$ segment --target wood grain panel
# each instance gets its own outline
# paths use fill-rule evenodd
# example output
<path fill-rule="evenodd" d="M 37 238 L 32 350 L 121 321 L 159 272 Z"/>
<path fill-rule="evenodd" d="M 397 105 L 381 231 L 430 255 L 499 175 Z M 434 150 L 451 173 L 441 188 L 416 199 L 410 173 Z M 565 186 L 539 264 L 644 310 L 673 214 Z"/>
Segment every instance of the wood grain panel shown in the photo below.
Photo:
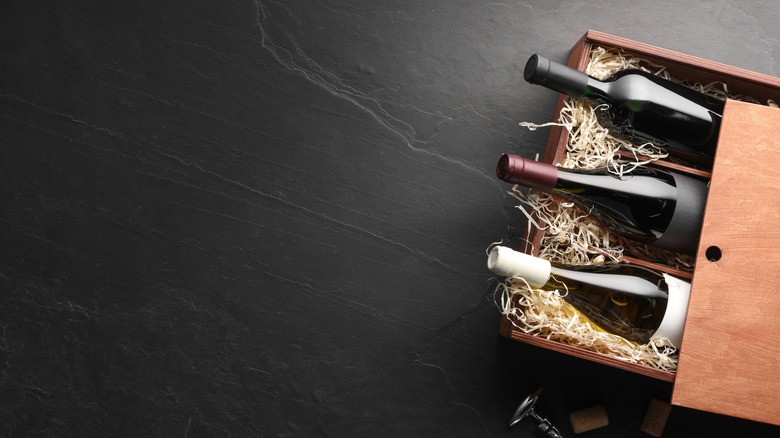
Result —
<path fill-rule="evenodd" d="M 674 404 L 780 425 L 780 296 L 777 276 L 780 271 L 780 228 L 777 224 L 779 197 L 777 183 L 780 179 L 780 159 L 776 158 L 780 147 L 780 109 L 729 101 L 726 106 L 704 221 L 673 399 Z M 715 262 L 717 251 L 707 250 L 711 247 L 720 248 L 721 258 Z"/>

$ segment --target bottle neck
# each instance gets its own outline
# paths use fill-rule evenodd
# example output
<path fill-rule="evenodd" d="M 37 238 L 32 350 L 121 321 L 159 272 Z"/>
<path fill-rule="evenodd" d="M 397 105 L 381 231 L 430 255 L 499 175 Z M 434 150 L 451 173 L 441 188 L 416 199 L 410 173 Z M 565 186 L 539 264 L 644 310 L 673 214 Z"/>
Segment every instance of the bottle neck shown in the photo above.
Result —
<path fill-rule="evenodd" d="M 556 184 L 550 192 L 555 194 L 562 195 L 569 193 L 577 194 L 587 190 L 597 188 L 610 189 L 614 189 L 614 182 L 615 176 L 607 173 L 571 172 L 560 168 Z"/>
<path fill-rule="evenodd" d="M 583 96 L 589 86 L 591 78 L 586 74 L 562 64 L 552 61 L 547 58 L 537 55 L 532 55 L 526 65 L 524 72 L 524 79 L 530 83 L 541 85 L 549 89 L 574 97 L 579 97 Z"/>
<path fill-rule="evenodd" d="M 554 277 L 565 279 L 568 278 L 568 272 L 567 270 L 556 263 L 551 263 L 550 273 L 550 277 L 547 279 Z"/>
<path fill-rule="evenodd" d="M 588 76 L 587 84 L 582 94 L 582 97 L 600 103 L 604 103 L 604 101 L 611 101 L 610 96 L 610 86 L 613 82 L 604 82 Z"/>
<path fill-rule="evenodd" d="M 597 171 L 569 171 L 565 169 L 558 169 L 556 184 L 550 192 L 563 197 L 568 194 L 576 194 L 589 190 L 593 196 L 598 190 L 607 193 L 619 193 L 625 197 L 651 198 L 661 200 L 676 201 L 678 197 L 678 192 L 675 181 L 675 177 L 670 173 L 644 168 L 622 176 L 615 175 L 605 170 Z"/>

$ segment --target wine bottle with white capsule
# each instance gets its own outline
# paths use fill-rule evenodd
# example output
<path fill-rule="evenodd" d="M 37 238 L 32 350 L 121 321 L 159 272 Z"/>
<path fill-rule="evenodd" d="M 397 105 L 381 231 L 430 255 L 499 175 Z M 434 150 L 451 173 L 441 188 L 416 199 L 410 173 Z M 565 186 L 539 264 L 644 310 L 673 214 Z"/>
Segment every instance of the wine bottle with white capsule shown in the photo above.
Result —
<path fill-rule="evenodd" d="M 649 142 L 697 162 L 703 157 L 714 158 L 725 101 L 706 95 L 639 69 L 621 70 L 605 80 L 599 80 L 577 70 L 535 54 L 529 58 L 524 71 L 524 80 L 576 98 L 580 98 L 603 110 L 595 112 L 600 122 L 614 136 L 639 144 Z"/>
<path fill-rule="evenodd" d="M 656 338 L 667 338 L 676 348 L 680 348 L 690 293 L 690 284 L 676 278 L 647 269 L 622 263 L 595 265 L 566 265 L 554 263 L 502 246 L 495 246 L 489 253 L 488 268 L 497 275 L 505 277 L 521 277 L 531 286 L 547 290 L 558 290 L 566 301 L 602 330 L 643 345 Z"/>
<path fill-rule="evenodd" d="M 707 193 L 707 183 L 682 174 L 642 167 L 622 176 L 615 175 L 605 169 L 593 170 L 579 170 L 563 169 L 547 163 L 538 162 L 510 154 L 503 154 L 497 165 L 497 176 L 504 181 L 555 195 L 571 202 L 603 223 L 608 229 L 616 234 L 632 240 L 677 252 L 694 255 L 697 251 Z"/>

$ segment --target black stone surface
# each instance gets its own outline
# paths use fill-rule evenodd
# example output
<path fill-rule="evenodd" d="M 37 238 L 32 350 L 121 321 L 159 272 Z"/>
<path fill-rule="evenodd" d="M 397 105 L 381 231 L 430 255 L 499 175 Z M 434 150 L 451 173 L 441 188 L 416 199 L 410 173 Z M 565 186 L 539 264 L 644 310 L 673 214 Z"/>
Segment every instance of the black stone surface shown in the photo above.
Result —
<path fill-rule="evenodd" d="M 498 311 L 484 253 L 489 243 L 505 238 L 518 240 L 525 223 L 493 169 L 503 151 L 532 157 L 543 150 L 548 131 L 519 128 L 519 121 L 548 122 L 552 116 L 556 96 L 521 80 L 522 66 L 534 51 L 560 61 L 588 28 L 777 76 L 780 10 L 772 3 L 753 1 L 564 2 L 412 1 L 141 1 L 133 2 L 6 1 L 0 4 L 0 335 L 0 437 L 46 437 L 537 436 L 531 423 L 505 427 L 519 400 L 541 385 L 546 389 L 537 408 L 570 437 L 569 412 L 600 403 L 607 407 L 611 424 L 584 437 L 640 437 L 639 425 L 652 396 L 669 400 L 670 384 L 498 338 Z M 675 407 L 663 436 L 778 436 L 777 427 Z"/>

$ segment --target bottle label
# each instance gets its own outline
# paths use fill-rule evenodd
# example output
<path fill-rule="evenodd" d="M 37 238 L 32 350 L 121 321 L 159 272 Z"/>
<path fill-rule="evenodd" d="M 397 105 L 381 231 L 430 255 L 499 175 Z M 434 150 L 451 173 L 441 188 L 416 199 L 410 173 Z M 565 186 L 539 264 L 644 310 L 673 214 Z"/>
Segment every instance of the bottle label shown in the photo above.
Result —
<path fill-rule="evenodd" d="M 665 281 L 668 286 L 668 301 L 666 310 L 661 323 L 652 338 L 667 338 L 673 346 L 679 349 L 682 341 L 682 336 L 686 318 L 691 287 L 690 283 L 684 281 L 663 273 Z"/>
<path fill-rule="evenodd" d="M 707 187 L 706 183 L 684 175 L 672 173 L 677 190 L 677 198 L 674 212 L 671 220 L 663 235 L 653 243 L 653 245 L 688 254 L 695 254 L 697 249 L 705 207 L 707 194 Z"/>

